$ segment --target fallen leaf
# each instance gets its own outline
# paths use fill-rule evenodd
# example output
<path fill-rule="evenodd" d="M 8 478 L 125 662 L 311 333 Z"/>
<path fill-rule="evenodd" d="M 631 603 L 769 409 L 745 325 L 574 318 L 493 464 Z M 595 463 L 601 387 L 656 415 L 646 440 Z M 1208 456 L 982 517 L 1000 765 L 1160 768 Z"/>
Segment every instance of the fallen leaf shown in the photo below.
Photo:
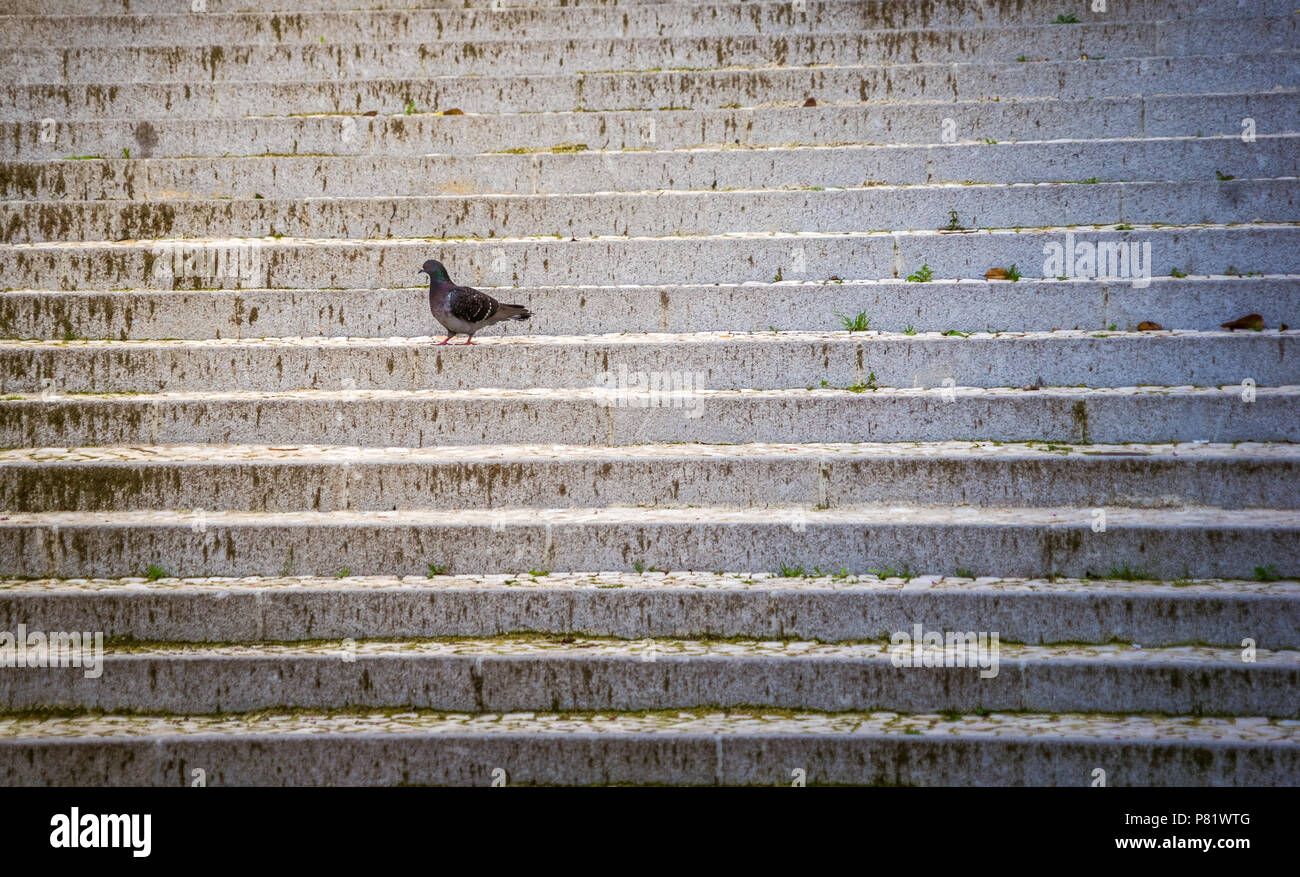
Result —
<path fill-rule="evenodd" d="M 1022 390 L 1027 391 L 1036 391 L 1042 388 L 1038 385 L 1026 385 L 1021 388 Z"/>
<path fill-rule="evenodd" d="M 1149 321 L 1141 321 L 1137 327 L 1138 331 L 1160 331 L 1163 327 L 1157 323 Z"/>
<path fill-rule="evenodd" d="M 1258 314 L 1249 314 L 1236 320 L 1221 324 L 1221 327 L 1233 331 L 1238 329 L 1259 331 L 1265 328 L 1262 316 Z"/>
<path fill-rule="evenodd" d="M 454 115 L 464 115 L 463 111 L 457 108 L 452 108 L 446 110 L 440 111 L 436 114 L 439 115 L 449 116 Z"/>
<path fill-rule="evenodd" d="M 1289 330 L 1289 326 L 1286 324 L 1281 324 L 1278 330 L 1284 332 Z"/>
<path fill-rule="evenodd" d="M 361 114 L 364 116 L 369 117 L 373 117 L 378 115 L 378 110 L 372 110 Z"/>
<path fill-rule="evenodd" d="M 1008 270 L 1003 268 L 992 268 L 987 271 L 985 275 L 985 279 L 990 280 L 1006 280 L 1010 277 Z"/>
<path fill-rule="evenodd" d="M 804 107 L 816 107 L 817 103 L 816 99 L 810 96 L 803 104 Z"/>

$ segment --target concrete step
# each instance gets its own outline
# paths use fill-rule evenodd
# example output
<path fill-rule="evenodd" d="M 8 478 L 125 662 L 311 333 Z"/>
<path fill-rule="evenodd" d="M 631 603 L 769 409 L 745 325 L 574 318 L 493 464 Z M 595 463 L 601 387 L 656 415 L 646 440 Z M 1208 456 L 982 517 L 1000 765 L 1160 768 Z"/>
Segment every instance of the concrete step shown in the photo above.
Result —
<path fill-rule="evenodd" d="M 0 119 L 14 121 L 53 116 L 61 121 L 148 118 L 196 119 L 377 112 L 396 116 L 408 108 L 457 108 L 476 113 L 560 112 L 800 105 L 812 94 L 820 104 L 894 102 L 902 100 L 987 100 L 1026 97 L 1072 99 L 1142 94 L 1187 94 L 1253 90 L 1264 92 L 1294 85 L 1297 56 L 1293 51 L 1262 54 L 1064 61 L 1044 63 L 1003 63 L 761 68 L 741 70 L 591 74 L 536 74 L 356 79 L 339 83 L 282 79 L 222 83 L 24 84 L 0 87 Z"/>
<path fill-rule="evenodd" d="M 0 341 L 0 393 L 60 395 L 125 393 L 328 390 L 450 390 L 558 388 L 601 388 L 623 392 L 870 387 L 938 388 L 1052 386 L 1126 387 L 1160 385 L 1230 386 L 1249 380 L 1256 386 L 1300 385 L 1300 330 L 1280 332 L 1176 331 L 1122 333 L 1090 332 L 907 335 L 881 332 L 628 334 L 483 338 L 475 352 L 440 346 L 430 337 L 419 339 L 302 338 L 184 341 Z"/>
<path fill-rule="evenodd" d="M 568 238 L 557 233 L 548 237 L 465 240 L 429 239 L 342 240 L 242 238 L 0 245 L 0 288 L 76 289 L 88 286 L 113 289 L 319 288 L 400 287 L 417 282 L 418 266 L 433 256 L 445 263 L 455 281 L 474 286 L 599 285 L 760 281 L 919 276 L 924 267 L 936 279 L 981 278 L 990 268 L 1017 265 L 1027 277 L 1077 276 L 1146 288 L 1152 277 L 1169 275 L 1174 269 L 1186 274 L 1254 273 L 1300 274 L 1300 224 L 1259 223 L 1238 225 L 1140 226 L 1121 230 L 1083 227 L 987 230 L 952 233 L 931 230 L 836 233 L 741 233 L 706 236 Z M 1075 252 L 1073 265 L 1066 264 L 1065 252 Z M 1123 266 L 1124 243 L 1132 259 Z"/>
<path fill-rule="evenodd" d="M 925 284 L 900 281 L 782 281 L 778 283 L 581 287 L 483 287 L 489 294 L 506 301 L 525 296 L 534 316 L 528 322 L 484 330 L 481 341 L 503 333 L 561 335 L 576 333 L 723 331 L 767 331 L 824 331 L 843 327 L 837 315 L 868 314 L 872 328 L 890 332 L 1003 331 L 1013 326 L 1028 331 L 1079 329 L 1133 331 L 1145 320 L 1171 329 L 1208 331 L 1250 312 L 1261 313 L 1270 333 L 1281 325 L 1300 326 L 1300 276 L 1267 276 L 1153 277 L 1145 290 L 1104 280 L 934 281 Z M 252 337 L 420 337 L 433 330 L 426 297 L 410 289 L 300 289 L 296 290 L 84 291 L 10 290 L 0 293 L 0 338 L 206 339 Z"/>
<path fill-rule="evenodd" d="M 314 444 L 327 435 L 337 444 L 378 447 L 421 447 L 510 443 L 610 445 L 677 442 L 736 443 L 984 440 L 1009 442 L 1126 443 L 1273 441 L 1300 441 L 1300 423 L 1295 416 L 1300 387 L 1253 388 L 1234 385 L 1221 388 L 1169 387 L 1118 388 L 888 389 L 858 392 L 842 389 L 655 392 L 584 389 L 369 391 L 234 392 L 59 396 L 0 396 L 0 447 L 55 447 L 190 443 Z"/>
<path fill-rule="evenodd" d="M 0 509 L 17 512 L 191 509 L 197 516 L 215 511 L 384 510 L 430 506 L 478 509 L 505 507 L 577 508 L 629 504 L 667 507 L 898 504 L 1002 506 L 1171 507 L 1201 505 L 1225 508 L 1300 508 L 1293 484 L 1300 466 L 1300 451 L 1286 443 L 1115 445 L 936 443 L 900 444 L 818 442 L 806 444 L 668 444 L 613 447 L 558 445 L 447 446 L 427 449 L 241 445 L 31 448 L 0 451 Z"/>
<path fill-rule="evenodd" d="M 0 581 L 0 618 L 6 631 L 99 631 L 110 640 L 245 642 L 365 638 L 491 637 L 537 629 L 564 637 L 805 639 L 826 642 L 885 639 L 924 618 L 927 628 L 948 631 L 981 630 L 996 618 L 1000 643 L 1125 643 L 1146 648 L 1192 643 L 1239 647 L 1246 637 L 1264 649 L 1294 649 L 1300 642 L 1300 583 L 1294 581 L 1192 580 L 1176 582 L 1062 579 L 1050 580 L 924 576 L 829 575 L 796 577 L 764 573 L 647 572 L 474 576 L 470 575 L 211 579 L 121 579 Z"/>
<path fill-rule="evenodd" d="M 147 644 L 105 649 L 101 672 L 61 666 L 0 668 L 0 708 L 10 711 L 57 709 L 192 713 L 198 714 L 291 708 L 304 709 L 397 707 L 470 712 L 648 710 L 760 706 L 774 709 L 935 711 L 1126 712 L 1298 717 L 1293 693 L 1300 684 L 1300 652 L 1257 650 L 1248 663 L 1240 650 L 1190 646 L 1134 649 L 1131 645 L 1057 646 L 989 645 L 993 632 L 985 632 L 985 644 L 925 651 L 942 666 L 899 666 L 900 656 L 920 663 L 924 655 L 886 641 L 846 644 L 780 641 L 619 640 L 569 637 L 567 642 L 539 637 L 435 640 L 359 641 L 354 644 L 219 645 Z"/>
<path fill-rule="evenodd" d="M 1085 786 L 1095 782 L 1100 764 L 1111 786 L 1293 786 L 1300 771 L 1300 748 L 1294 720 L 1007 713 L 926 715 L 703 710 L 691 713 L 675 710 L 649 714 L 444 714 L 413 711 L 201 717 L 81 715 L 53 718 L 0 718 L 0 783 L 7 785 L 82 785 L 189 786 L 194 765 L 202 765 L 208 785 L 547 785 L 662 784 L 787 786 L 801 780 L 810 785 L 1006 785 Z"/>
<path fill-rule="evenodd" d="M 0 576 L 74 578 L 143 575 L 150 565 L 179 576 L 360 575 L 426 575 L 432 564 L 454 572 L 515 573 L 526 570 L 630 570 L 635 564 L 662 569 L 778 570 L 783 568 L 861 571 L 881 568 L 952 575 L 959 569 L 989 570 L 1005 576 L 1098 575 L 1126 567 L 1151 577 L 1253 577 L 1258 567 L 1292 578 L 1300 568 L 1300 513 L 1294 510 L 1206 508 L 1152 509 L 1029 508 L 926 506 L 846 506 L 824 509 L 802 506 L 760 509 L 715 506 L 710 508 L 442 509 L 271 513 L 148 511 L 11 513 L 0 525 Z"/>
<path fill-rule="evenodd" d="M 579 195 L 403 196 L 351 198 L 131 201 L 0 202 L 0 239 L 5 243 L 217 237 L 270 237 L 380 239 L 388 237 L 486 238 L 527 236 L 546 229 L 565 236 L 656 236 L 668 230 L 680 235 L 706 235 L 733 232 L 855 232 L 868 223 L 877 228 L 944 228 L 954 223 L 972 229 L 1123 223 L 1188 225 L 1197 223 L 1288 222 L 1300 215 L 1300 178 L 1159 182 L 885 186 L 822 190 L 659 191 Z"/>
<path fill-rule="evenodd" d="M 569 34 L 555 39 L 495 40 L 473 33 L 461 39 L 395 41 L 392 33 L 379 34 L 380 41 L 279 44 L 258 39 L 242 43 L 223 39 L 210 44 L 105 46 L 97 42 L 54 49 L 47 44 L 0 48 L 0 71 L 13 83 L 189 82 L 194 84 L 264 80 L 268 70 L 285 79 L 340 80 L 391 78 L 418 79 L 459 73 L 492 76 L 674 71 L 862 64 L 865 59 L 878 64 L 1008 63 L 1024 56 L 1026 65 L 1089 59 L 1152 58 L 1202 55 L 1207 45 L 1222 45 L 1225 32 L 1235 52 L 1292 51 L 1290 10 L 1283 16 L 1242 21 L 1122 23 L 1100 25 L 1005 27 L 976 29 L 848 30 L 844 32 L 620 37 Z"/>
<path fill-rule="evenodd" d="M 474 154 L 499 150 L 541 150 L 586 147 L 593 150 L 670 149 L 708 145 L 774 146 L 868 144 L 935 144 L 947 136 L 960 143 L 1012 140 L 1133 138 L 1140 137 L 1241 136 L 1244 119 L 1255 119 L 1257 133 L 1300 132 L 1300 100 L 1294 90 L 1198 95 L 1164 95 L 1071 100 L 941 101 L 796 107 L 547 113 L 438 115 L 429 113 L 397 116 L 331 115 L 229 119 L 170 119 L 90 121 L 47 119 L 0 123 L 0 159 L 44 160 L 82 157 L 133 158 L 244 155 L 368 155 L 424 156 L 431 153 Z"/>
<path fill-rule="evenodd" d="M 280 156 L 178 159 L 107 159 L 0 162 L 0 197 L 16 201 L 97 200 L 162 201 L 225 198 L 371 197 L 375 192 L 440 194 L 493 193 L 521 195 L 642 191 L 648 186 L 677 190 L 769 189 L 934 183 L 1042 183 L 1093 179 L 1103 182 L 1146 180 L 1212 181 L 1222 175 L 1244 180 L 1300 176 L 1300 134 L 1259 135 L 1249 144 L 1238 136 L 900 146 L 778 147 L 741 152 L 723 149 L 507 154 L 400 156 Z"/>
<path fill-rule="evenodd" d="M 941 23 L 968 25 L 992 22 L 1052 20 L 1058 5 L 1045 0 L 973 6 L 960 0 L 880 0 L 876 2 L 859 2 L 866 17 L 903 26 L 910 22 Z M 1081 22 L 1177 18 L 1186 16 L 1233 17 L 1248 15 L 1283 15 L 1292 11 L 1286 0 L 1201 0 L 1192 6 L 1178 0 L 1130 0 L 1121 7 L 1098 11 L 1087 7 L 1074 13 Z M 186 12 L 170 0 L 42 0 L 3 0 L 0 4 L 0 15 L 54 16 L 173 15 Z M 323 11 L 381 10 L 390 7 L 379 0 L 273 0 L 201 0 L 198 10 L 191 1 L 191 11 L 227 14 L 255 12 L 290 14 Z M 404 0 L 402 8 L 439 10 L 448 16 L 458 9 L 477 12 L 525 7 L 565 7 L 586 9 L 691 2 L 695 0 Z M 747 0 L 711 0 L 712 7 Z M 786 2 L 792 13 L 800 12 L 800 3 Z"/>
<path fill-rule="evenodd" d="M 565 8 L 528 7 L 466 10 L 405 9 L 397 10 L 344 10 L 290 14 L 239 12 L 211 16 L 181 11 L 168 14 L 59 16 L 21 16 L 8 20 L 0 45 L 12 47 L 63 45 L 131 46 L 160 45 L 196 46 L 249 43 L 312 44 L 375 41 L 401 35 L 404 41 L 420 42 L 494 39 L 513 41 L 571 39 L 575 30 L 573 12 Z M 899 4 L 883 16 L 880 9 L 854 0 L 809 0 L 796 11 L 790 2 L 646 5 L 582 10 L 581 29 L 586 38 L 689 37 L 748 35 L 803 35 L 822 32 L 891 31 L 918 29 L 968 31 L 1008 24 L 1037 27 L 1042 34 L 1063 34 L 1058 39 L 1094 37 L 1134 16 L 1094 17 L 1086 24 L 1056 25 L 1051 11 L 1036 3 L 1019 21 L 990 8 L 987 20 L 981 8 L 955 0 L 941 4 Z M 1202 47 L 1216 43 L 1230 50 L 1256 45 L 1248 39 L 1222 39 L 1223 30 L 1240 22 L 1275 22 L 1286 28 L 1292 11 L 1283 0 L 1265 0 L 1244 15 L 1240 6 L 1216 3 L 1202 19 L 1193 15 L 1177 20 L 1131 23 L 1152 28 L 1167 42 Z"/>

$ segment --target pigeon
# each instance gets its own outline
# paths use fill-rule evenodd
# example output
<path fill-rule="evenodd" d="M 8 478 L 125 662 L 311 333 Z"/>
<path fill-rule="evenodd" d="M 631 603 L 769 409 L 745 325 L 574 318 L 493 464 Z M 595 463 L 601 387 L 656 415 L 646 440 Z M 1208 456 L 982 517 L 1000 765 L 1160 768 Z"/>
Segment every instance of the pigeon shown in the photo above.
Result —
<path fill-rule="evenodd" d="M 438 346 L 446 345 L 456 334 L 467 334 L 466 346 L 472 344 L 472 337 L 479 330 L 504 320 L 528 320 L 532 315 L 523 305 L 503 304 L 479 290 L 454 284 L 450 279 L 446 269 L 438 260 L 427 260 L 418 273 L 428 273 L 430 280 L 429 303 L 434 318 L 447 330 L 447 336 Z"/>

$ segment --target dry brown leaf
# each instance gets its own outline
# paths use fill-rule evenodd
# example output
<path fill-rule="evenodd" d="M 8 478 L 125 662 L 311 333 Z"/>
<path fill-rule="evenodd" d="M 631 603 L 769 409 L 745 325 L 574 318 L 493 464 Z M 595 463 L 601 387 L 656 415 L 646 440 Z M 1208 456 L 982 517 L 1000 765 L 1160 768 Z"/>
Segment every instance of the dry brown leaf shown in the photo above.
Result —
<path fill-rule="evenodd" d="M 814 97 L 809 97 L 803 104 L 804 107 L 817 107 L 817 102 Z"/>
<path fill-rule="evenodd" d="M 364 113 L 361 115 L 368 117 L 373 117 L 378 115 L 378 110 L 372 110 Z"/>
<path fill-rule="evenodd" d="M 1238 329 L 1247 330 L 1259 331 L 1265 328 L 1264 322 L 1262 316 L 1258 314 L 1248 314 L 1238 319 L 1222 324 L 1221 327 L 1233 331 Z"/>
<path fill-rule="evenodd" d="M 990 280 L 1008 280 L 1010 275 L 1008 270 L 1003 268 L 990 268 L 985 275 L 985 279 Z"/>
<path fill-rule="evenodd" d="M 457 108 L 452 108 L 446 110 L 440 111 L 436 114 L 439 115 L 449 116 L 454 115 L 464 115 L 463 111 Z"/>
<path fill-rule="evenodd" d="M 1163 328 L 1160 324 L 1150 321 L 1141 321 L 1137 327 L 1138 331 L 1159 331 Z"/>

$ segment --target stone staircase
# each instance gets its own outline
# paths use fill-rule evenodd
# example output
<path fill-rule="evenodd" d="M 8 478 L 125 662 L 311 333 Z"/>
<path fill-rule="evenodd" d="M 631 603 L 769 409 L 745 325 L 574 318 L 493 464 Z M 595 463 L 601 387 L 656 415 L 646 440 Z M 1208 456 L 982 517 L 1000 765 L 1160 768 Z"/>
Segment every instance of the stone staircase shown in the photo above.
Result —
<path fill-rule="evenodd" d="M 504 0 L 306 0 L 0 0 L 0 544 L 0 632 L 29 632 L 0 669 L 0 782 L 7 784 L 793 784 L 1300 785 L 1300 362 L 1300 302 L 1300 15 L 1288 0 L 878 0 Z M 531 308 L 534 319 L 487 329 L 473 345 L 439 347 L 418 265 L 443 260 L 454 279 Z M 60 632 L 104 635 L 99 668 L 49 666 L 78 655 Z M 1266 328 L 1231 332 L 1220 325 L 1254 312 Z"/>

